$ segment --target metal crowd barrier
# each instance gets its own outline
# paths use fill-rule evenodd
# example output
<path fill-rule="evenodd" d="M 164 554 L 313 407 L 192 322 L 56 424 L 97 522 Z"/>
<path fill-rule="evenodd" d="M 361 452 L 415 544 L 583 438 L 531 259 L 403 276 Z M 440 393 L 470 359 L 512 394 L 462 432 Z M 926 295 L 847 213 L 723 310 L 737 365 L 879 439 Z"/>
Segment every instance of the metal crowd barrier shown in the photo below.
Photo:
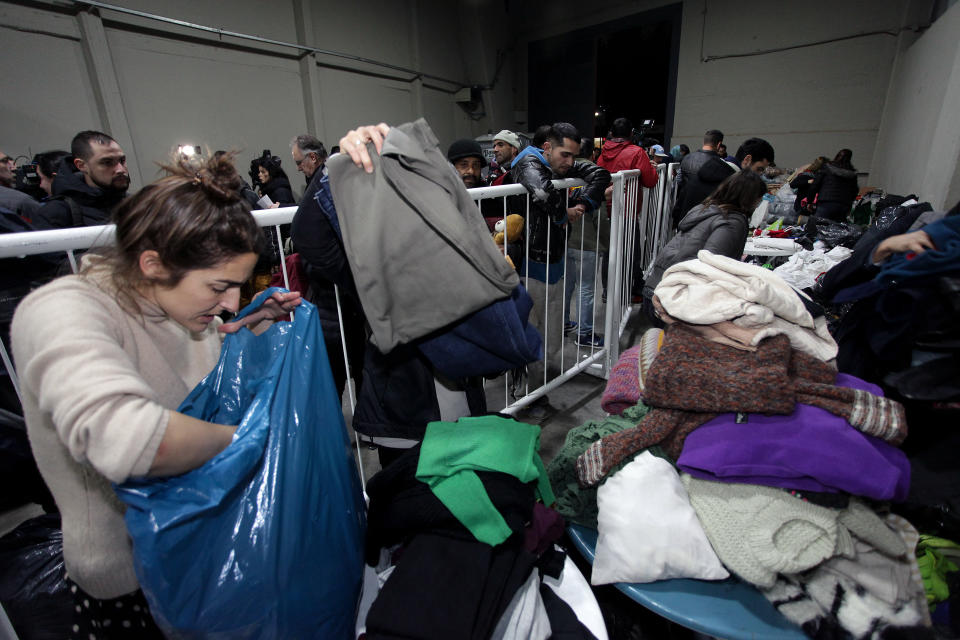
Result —
<path fill-rule="evenodd" d="M 512 414 L 582 372 L 606 378 L 619 357 L 621 336 L 631 313 L 633 280 L 639 275 L 635 263 L 646 270 L 669 239 L 673 177 L 676 165 L 659 165 L 659 181 L 652 189 L 640 188 L 638 171 L 625 171 L 612 175 L 612 204 L 608 212 L 601 207 L 598 240 L 604 223 L 609 225 L 606 303 L 597 303 L 602 282 L 601 261 L 598 254 L 594 274 L 593 327 L 603 326 L 604 346 L 557 347 L 548 342 L 556 328 L 551 326 L 548 312 L 551 291 L 548 287 L 542 304 L 544 353 L 556 349 L 557 357 L 542 366 L 542 377 L 532 380 L 518 372 L 504 376 L 504 398 L 502 412 Z M 78 267 L 74 252 L 110 244 L 114 236 L 114 225 L 0 235 L 0 259 L 64 251 L 71 267 L 75 273 Z M 531 198 L 520 184 L 470 189 L 470 194 L 480 208 L 483 200 L 501 199 L 503 216 L 517 212 L 529 219 Z M 292 222 L 296 206 L 252 212 L 261 227 L 272 227 L 277 236 L 284 283 L 289 285 L 281 226 Z M 577 273 L 569 273 L 564 255 L 564 272 L 559 286 L 552 289 L 561 295 L 562 323 L 566 318 L 570 300 L 566 295 L 567 278 L 574 277 L 583 282 L 583 263 Z M 18 394 L 20 389 L 6 346 L 0 340 L 0 356 Z M 348 393 L 351 412 L 355 409 L 356 395 L 346 351 L 346 339 L 341 339 L 348 376 Z M 583 185 L 582 180 L 554 180 L 555 187 L 567 189 L 568 201 L 571 190 Z M 548 233 L 570 234 L 568 226 L 550 225 Z M 528 269 L 518 264 L 522 282 L 529 288 L 530 280 Z M 529 235 L 524 233 L 526 246 L 523 255 L 529 254 Z M 598 322 L 599 307 L 604 307 L 602 322 Z M 579 249 L 584 247 L 583 227 Z M 342 323 L 337 291 L 338 313 Z M 578 326 L 582 326 L 582 318 L 577 317 Z M 642 193 L 642 206 L 637 206 Z M 505 241 L 504 252 L 510 247 Z M 585 219 L 575 224 L 585 225 Z"/>

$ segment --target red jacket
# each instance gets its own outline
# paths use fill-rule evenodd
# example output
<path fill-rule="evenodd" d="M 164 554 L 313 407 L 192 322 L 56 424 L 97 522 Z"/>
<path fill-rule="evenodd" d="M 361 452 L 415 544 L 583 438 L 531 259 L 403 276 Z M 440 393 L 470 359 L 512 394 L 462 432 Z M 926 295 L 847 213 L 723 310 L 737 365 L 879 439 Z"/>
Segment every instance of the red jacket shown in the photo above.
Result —
<path fill-rule="evenodd" d="M 604 144 L 597 164 L 606 169 L 612 174 L 624 170 L 640 169 L 641 173 L 639 180 L 643 187 L 651 188 L 658 183 L 658 174 L 656 169 L 651 163 L 644 149 L 621 138 L 607 140 Z M 643 191 L 638 189 L 635 214 L 639 212 L 643 201 Z M 612 198 L 607 198 L 608 211 L 612 211 Z"/>
<path fill-rule="evenodd" d="M 606 169 L 612 174 L 624 170 L 640 169 L 640 181 L 643 187 L 652 188 L 658 181 L 657 169 L 651 164 L 645 151 L 640 147 L 632 144 L 625 139 L 608 139 L 604 144 L 597 164 Z"/>

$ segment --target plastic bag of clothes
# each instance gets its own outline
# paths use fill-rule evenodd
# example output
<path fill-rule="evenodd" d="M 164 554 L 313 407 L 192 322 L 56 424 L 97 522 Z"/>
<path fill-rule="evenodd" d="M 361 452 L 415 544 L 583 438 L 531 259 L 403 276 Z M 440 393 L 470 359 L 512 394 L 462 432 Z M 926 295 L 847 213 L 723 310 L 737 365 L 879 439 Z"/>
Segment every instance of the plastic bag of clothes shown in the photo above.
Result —
<path fill-rule="evenodd" d="M 807 237 L 813 236 L 813 241 L 822 241 L 827 251 L 837 246 L 852 248 L 863 234 L 863 230 L 849 223 L 832 221 L 825 218 L 811 217 L 806 228 Z"/>
<path fill-rule="evenodd" d="M 70 636 L 73 619 L 73 599 L 65 581 L 62 534 L 59 514 L 54 513 L 39 516 L 26 521 L 0 539 L 0 600 L 20 640 L 59 640 Z"/>
<path fill-rule="evenodd" d="M 239 425 L 232 444 L 202 467 L 177 477 L 132 481 L 116 488 L 119 497 L 128 504 L 126 523 L 133 542 L 136 573 L 158 624 L 170 638 L 350 638 L 362 579 L 365 524 L 364 501 L 327 357 L 316 307 L 305 301 L 297 308 L 293 322 L 277 322 L 258 337 L 245 328 L 226 337 L 217 367 L 191 392 L 180 408 L 183 413 L 217 423 Z M 267 289 L 237 316 L 249 314 L 277 289 Z"/>

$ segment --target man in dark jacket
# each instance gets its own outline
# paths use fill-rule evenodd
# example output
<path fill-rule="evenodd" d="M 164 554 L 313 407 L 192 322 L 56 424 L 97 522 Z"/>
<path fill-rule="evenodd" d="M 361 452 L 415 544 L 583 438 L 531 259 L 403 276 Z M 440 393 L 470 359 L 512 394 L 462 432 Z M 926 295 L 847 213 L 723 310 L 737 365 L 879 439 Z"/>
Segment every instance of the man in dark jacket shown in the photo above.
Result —
<path fill-rule="evenodd" d="M 520 271 L 534 304 L 530 321 L 540 332 L 544 340 L 544 361 L 530 367 L 531 387 L 538 386 L 542 383 L 543 366 L 549 364 L 562 346 L 564 321 L 562 308 L 564 260 L 566 251 L 566 223 L 576 223 L 586 212 L 597 208 L 611 179 L 608 171 L 599 166 L 575 161 L 579 151 L 580 137 L 575 127 L 568 123 L 554 123 L 548 132 L 542 150 L 532 146 L 526 147 L 514 161 L 511 172 L 514 183 L 523 185 L 529 193 L 530 202 L 527 226 L 529 252 Z M 555 188 L 551 182 L 556 178 L 581 178 L 587 185 L 568 201 L 566 189 Z"/>
<path fill-rule="evenodd" d="M 88 130 L 77 133 L 71 144 L 71 155 L 63 160 L 53 183 L 53 197 L 44 204 L 35 215 L 33 223 L 37 229 L 54 229 L 109 224 L 112 210 L 126 195 L 130 182 L 124 151 L 113 138 L 102 132 Z"/>
<path fill-rule="evenodd" d="M 714 165 L 705 176 L 707 180 L 715 179 L 715 175 L 723 171 L 723 165 L 719 165 L 714 161 L 723 161 L 716 149 L 725 137 L 720 130 L 709 130 L 704 133 L 702 148 L 685 156 L 681 162 L 676 182 L 676 199 L 672 213 L 673 227 L 676 228 L 679 222 L 688 211 L 710 194 L 723 179 L 735 171 L 732 167 L 718 180 L 714 182 L 702 181 L 698 175 L 699 169 L 709 162 Z"/>

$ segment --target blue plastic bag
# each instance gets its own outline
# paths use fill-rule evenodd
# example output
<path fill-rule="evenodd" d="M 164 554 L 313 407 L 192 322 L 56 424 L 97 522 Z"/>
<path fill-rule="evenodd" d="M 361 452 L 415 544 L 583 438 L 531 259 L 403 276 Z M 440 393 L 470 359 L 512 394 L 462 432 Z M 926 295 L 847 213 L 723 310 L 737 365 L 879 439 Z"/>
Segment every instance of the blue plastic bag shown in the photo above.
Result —
<path fill-rule="evenodd" d="M 362 579 L 365 505 L 338 398 L 333 383 L 316 308 L 305 300 L 296 310 L 293 322 L 277 322 L 259 337 L 245 328 L 226 337 L 217 367 L 189 394 L 179 411 L 201 419 L 222 424 L 239 425 L 232 444 L 200 468 L 177 477 L 131 481 L 115 488 L 119 497 L 128 505 L 125 518 L 133 543 L 136 573 L 158 625 L 171 638 L 352 638 Z M 269 289 L 239 313 L 238 318 L 253 312 L 275 289 Z"/>

